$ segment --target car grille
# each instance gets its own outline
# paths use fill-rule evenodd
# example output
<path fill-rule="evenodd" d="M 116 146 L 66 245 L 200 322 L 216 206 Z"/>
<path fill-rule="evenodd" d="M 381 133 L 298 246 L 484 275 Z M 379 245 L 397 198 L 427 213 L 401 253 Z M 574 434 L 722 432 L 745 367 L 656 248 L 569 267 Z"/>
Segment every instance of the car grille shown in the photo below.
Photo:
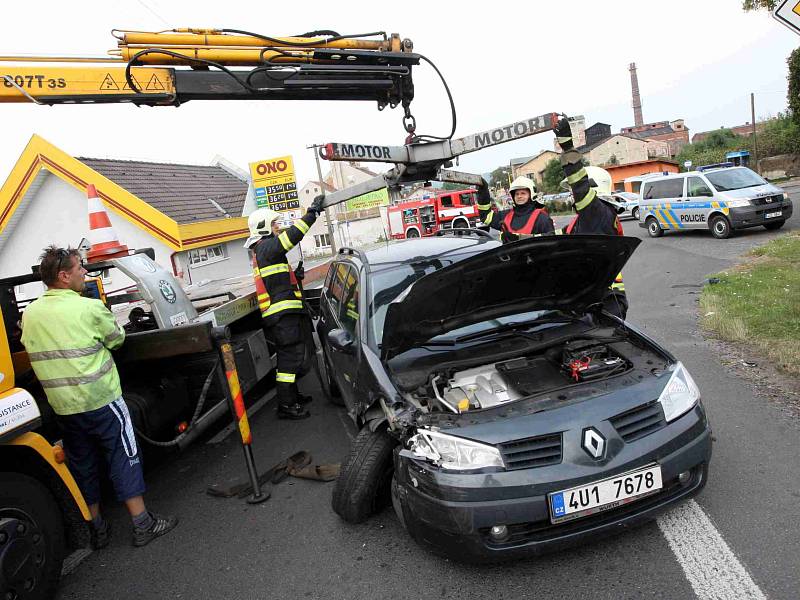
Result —
<path fill-rule="evenodd" d="M 757 198 L 753 198 L 751 201 L 753 205 L 759 206 L 769 204 L 782 202 L 783 198 L 783 195 L 772 195 L 774 196 L 769 196 Z"/>
<path fill-rule="evenodd" d="M 512 470 L 552 465 L 560 463 L 562 459 L 562 433 L 558 433 L 513 441 L 501 444 L 499 446 L 507 469 Z"/>
<path fill-rule="evenodd" d="M 666 425 L 665 417 L 662 406 L 657 400 L 640 406 L 615 416 L 610 419 L 611 423 L 625 442 L 631 442 L 641 438 L 662 428 Z"/>

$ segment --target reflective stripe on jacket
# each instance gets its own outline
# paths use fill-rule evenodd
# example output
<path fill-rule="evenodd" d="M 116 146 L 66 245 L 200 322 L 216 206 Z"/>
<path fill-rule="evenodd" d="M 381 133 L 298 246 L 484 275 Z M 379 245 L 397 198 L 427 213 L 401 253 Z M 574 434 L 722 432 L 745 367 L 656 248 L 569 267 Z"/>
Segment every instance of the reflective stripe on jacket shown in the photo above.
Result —
<path fill-rule="evenodd" d="M 518 240 L 522 236 L 532 235 L 536 236 L 554 232 L 553 224 L 546 210 L 538 208 L 529 210 L 526 215 L 526 209 L 517 207 L 500 211 L 491 211 L 491 205 L 479 205 L 479 217 L 483 224 L 497 230 L 501 231 L 501 239 L 503 243 L 509 243 Z M 517 230 L 513 226 L 513 220 L 518 220 Z M 524 219 L 520 226 L 519 219 Z"/>
<path fill-rule="evenodd" d="M 263 237 L 254 247 L 253 271 L 261 316 L 268 325 L 282 315 L 304 311 L 301 293 L 295 275 L 288 262 L 287 254 L 304 236 L 316 220 L 316 215 L 308 213 L 276 237 L 272 235 Z"/>
<path fill-rule="evenodd" d="M 100 300 L 85 298 L 70 289 L 49 289 L 25 309 L 22 319 L 22 342 L 27 350 L 31 365 L 45 392 L 49 403 L 58 415 L 67 415 L 91 411 L 106 405 L 122 395 L 119 376 L 110 350 L 121 346 L 125 337 L 124 329 L 117 323 L 113 315 Z"/>

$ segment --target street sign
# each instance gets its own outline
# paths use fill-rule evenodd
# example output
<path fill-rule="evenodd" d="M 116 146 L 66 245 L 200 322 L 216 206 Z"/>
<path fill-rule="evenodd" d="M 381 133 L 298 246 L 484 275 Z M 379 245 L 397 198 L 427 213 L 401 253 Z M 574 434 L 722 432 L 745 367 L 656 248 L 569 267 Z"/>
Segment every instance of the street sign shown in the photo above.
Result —
<path fill-rule="evenodd" d="M 250 163 L 250 170 L 257 208 L 269 208 L 285 214 L 286 222 L 300 217 L 300 208 L 292 156 L 283 156 Z"/>
<path fill-rule="evenodd" d="M 773 17 L 796 33 L 800 35 L 800 0 L 782 0 L 776 7 L 773 13 Z"/>
<path fill-rule="evenodd" d="M 368 192 L 366 193 L 351 199 L 346 202 L 346 211 L 364 210 L 376 207 L 389 205 L 389 199 L 388 188 L 385 187 L 376 191 Z"/>

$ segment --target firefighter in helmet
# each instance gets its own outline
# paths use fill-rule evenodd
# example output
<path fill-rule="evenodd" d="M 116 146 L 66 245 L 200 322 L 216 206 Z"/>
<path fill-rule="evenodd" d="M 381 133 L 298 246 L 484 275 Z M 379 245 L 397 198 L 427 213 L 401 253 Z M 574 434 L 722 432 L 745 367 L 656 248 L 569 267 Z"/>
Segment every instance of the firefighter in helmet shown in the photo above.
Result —
<path fill-rule="evenodd" d="M 563 150 L 560 159 L 566 178 L 561 184 L 571 190 L 576 214 L 567 226 L 555 231 L 556 235 L 569 234 L 574 235 L 587 234 L 624 235 L 618 216 L 625 209 L 612 201 L 612 179 L 608 171 L 599 167 L 583 166 L 581 153 L 574 149 L 569 121 L 562 116 L 555 129 L 558 142 Z M 627 314 L 628 304 L 622 274 L 619 273 L 607 293 L 603 301 L 604 308 L 609 312 L 623 319 Z"/>
<path fill-rule="evenodd" d="M 511 185 L 509 192 L 512 196 L 513 206 L 509 209 L 498 211 L 492 211 L 491 200 L 488 185 L 484 179 L 478 190 L 478 200 L 479 218 L 486 225 L 501 232 L 501 239 L 504 244 L 524 238 L 554 232 L 554 226 L 536 190 L 534 182 L 527 177 L 521 176 L 515 179 Z"/>
<path fill-rule="evenodd" d="M 303 405 L 311 401 L 310 397 L 300 395 L 296 382 L 305 361 L 306 345 L 303 322 L 307 317 L 296 275 L 289 265 L 287 253 L 300 242 L 322 211 L 323 196 L 317 196 L 309 207 L 305 215 L 282 232 L 279 223 L 282 214 L 267 208 L 257 209 L 248 217 L 249 237 L 244 245 L 252 251 L 252 262 L 259 307 L 266 332 L 276 346 L 277 356 L 276 378 L 277 414 L 280 419 L 302 419 L 311 415 Z"/>

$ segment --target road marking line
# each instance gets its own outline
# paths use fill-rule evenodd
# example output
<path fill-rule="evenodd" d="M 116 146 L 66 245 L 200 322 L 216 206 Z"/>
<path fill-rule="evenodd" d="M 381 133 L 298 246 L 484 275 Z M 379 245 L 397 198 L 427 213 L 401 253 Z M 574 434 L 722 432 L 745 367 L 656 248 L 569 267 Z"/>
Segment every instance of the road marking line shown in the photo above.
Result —
<path fill-rule="evenodd" d="M 728 600 L 744 599 L 751 600 L 766 600 L 764 593 L 760 590 L 716 528 L 710 518 L 693 499 L 657 518 L 657 523 L 683 570 L 685 575 L 697 597 L 701 599 Z"/>
<path fill-rule="evenodd" d="M 92 553 L 91 548 L 81 548 L 69 555 L 63 562 L 61 575 L 62 577 L 67 575 L 76 569 L 80 563 Z"/>

